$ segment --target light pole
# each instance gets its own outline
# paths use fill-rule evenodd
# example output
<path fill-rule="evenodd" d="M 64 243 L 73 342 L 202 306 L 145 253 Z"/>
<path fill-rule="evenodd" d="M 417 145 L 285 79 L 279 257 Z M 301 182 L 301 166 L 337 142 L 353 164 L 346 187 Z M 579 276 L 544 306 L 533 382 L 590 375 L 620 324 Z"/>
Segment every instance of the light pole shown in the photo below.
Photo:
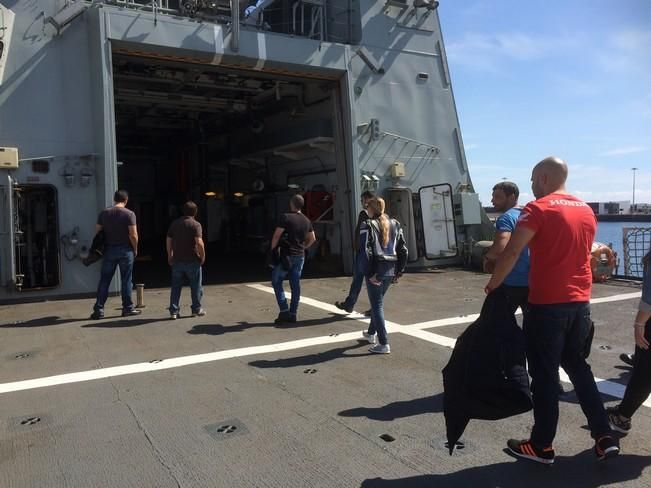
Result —
<path fill-rule="evenodd" d="M 635 181 L 636 171 L 639 169 L 636 167 L 630 168 L 633 172 L 633 190 L 632 197 L 631 214 L 635 213 Z"/>

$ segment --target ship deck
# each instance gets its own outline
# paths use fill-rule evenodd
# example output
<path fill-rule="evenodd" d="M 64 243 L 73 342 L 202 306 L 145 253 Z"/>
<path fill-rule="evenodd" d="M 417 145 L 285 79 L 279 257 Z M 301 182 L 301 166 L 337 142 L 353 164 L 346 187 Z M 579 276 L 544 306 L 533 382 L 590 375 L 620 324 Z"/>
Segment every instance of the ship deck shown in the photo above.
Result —
<path fill-rule="evenodd" d="M 87 299 L 0 306 L 0 397 L 3 423 L 0 429 L 0 486 L 13 487 L 429 487 L 595 487 L 599 486 L 644 487 L 651 485 L 651 400 L 634 416 L 634 431 L 622 440 L 622 455 L 612 461 L 597 463 L 592 452 L 592 443 L 570 383 L 561 399 L 561 419 L 555 445 L 557 462 L 550 468 L 512 458 L 503 451 L 508 437 L 526 438 L 533 421 L 531 412 L 502 421 L 471 421 L 464 436 L 465 448 L 449 456 L 445 444 L 441 370 L 449 359 L 450 347 L 481 307 L 487 275 L 452 269 L 408 274 L 386 296 L 385 311 L 390 330 L 391 356 L 370 355 L 359 338 L 366 319 L 360 314 L 345 315 L 330 304 L 346 295 L 349 277 L 304 280 L 298 324 L 275 326 L 276 302 L 267 282 L 209 286 L 204 289 L 205 318 L 167 319 L 168 289 L 147 289 L 143 315 L 121 319 L 118 298 L 109 298 L 104 321 L 88 320 L 93 300 Z M 592 312 L 597 327 L 590 360 L 607 404 L 616 404 L 630 371 L 618 358 L 620 353 L 633 351 L 632 322 L 639 298 L 639 284 L 621 282 L 594 286 Z M 368 309 L 364 290 L 355 310 Z M 188 313 L 188 289 L 183 289 L 184 312 Z"/>

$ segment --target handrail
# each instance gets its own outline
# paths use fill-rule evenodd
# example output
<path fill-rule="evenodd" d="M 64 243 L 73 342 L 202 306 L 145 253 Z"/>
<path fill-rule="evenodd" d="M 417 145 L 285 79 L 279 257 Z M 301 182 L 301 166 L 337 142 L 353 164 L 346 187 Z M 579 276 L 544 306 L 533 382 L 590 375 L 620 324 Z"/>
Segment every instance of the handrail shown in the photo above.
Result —
<path fill-rule="evenodd" d="M 234 52 L 239 52 L 240 24 L 240 17 L 239 0 L 230 0 L 231 7 L 232 27 L 231 50 Z"/>

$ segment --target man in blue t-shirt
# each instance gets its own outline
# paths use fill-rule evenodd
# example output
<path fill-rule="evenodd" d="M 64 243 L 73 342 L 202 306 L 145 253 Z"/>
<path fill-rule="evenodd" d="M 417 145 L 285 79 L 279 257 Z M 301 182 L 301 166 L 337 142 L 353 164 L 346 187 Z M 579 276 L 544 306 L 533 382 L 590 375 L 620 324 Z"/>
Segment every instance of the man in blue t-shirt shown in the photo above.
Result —
<path fill-rule="evenodd" d="M 492 272 L 496 261 L 507 245 L 512 234 L 515 230 L 521 211 L 517 206 L 519 195 L 519 189 L 515 183 L 505 181 L 494 185 L 492 195 L 492 203 L 496 211 L 504 212 L 496 221 L 496 234 L 493 244 L 489 249 L 484 258 L 483 266 L 485 272 Z M 506 293 L 511 303 L 513 312 L 517 310 L 518 306 L 525 312 L 528 296 L 529 254 L 528 247 L 524 247 L 513 269 L 504 281 L 502 287 Z"/>

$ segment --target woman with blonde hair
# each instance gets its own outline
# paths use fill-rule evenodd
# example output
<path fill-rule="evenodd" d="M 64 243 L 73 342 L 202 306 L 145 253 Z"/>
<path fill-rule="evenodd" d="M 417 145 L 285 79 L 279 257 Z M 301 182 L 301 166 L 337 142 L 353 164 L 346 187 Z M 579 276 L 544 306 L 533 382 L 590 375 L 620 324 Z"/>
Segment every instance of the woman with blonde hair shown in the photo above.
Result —
<path fill-rule="evenodd" d="M 383 298 L 391 284 L 396 282 L 403 272 L 407 261 L 408 252 L 400 224 L 397 220 L 389 218 L 385 213 L 385 201 L 379 197 L 375 197 L 369 200 L 367 210 L 370 218 L 361 226 L 359 239 L 360 247 L 360 256 L 364 261 L 364 265 L 367 289 L 371 308 L 371 320 L 368 330 L 363 332 L 363 336 L 369 343 L 374 344 L 369 350 L 373 353 L 386 354 L 390 352 L 383 311 Z M 376 345 L 376 335 L 379 342 Z"/>

